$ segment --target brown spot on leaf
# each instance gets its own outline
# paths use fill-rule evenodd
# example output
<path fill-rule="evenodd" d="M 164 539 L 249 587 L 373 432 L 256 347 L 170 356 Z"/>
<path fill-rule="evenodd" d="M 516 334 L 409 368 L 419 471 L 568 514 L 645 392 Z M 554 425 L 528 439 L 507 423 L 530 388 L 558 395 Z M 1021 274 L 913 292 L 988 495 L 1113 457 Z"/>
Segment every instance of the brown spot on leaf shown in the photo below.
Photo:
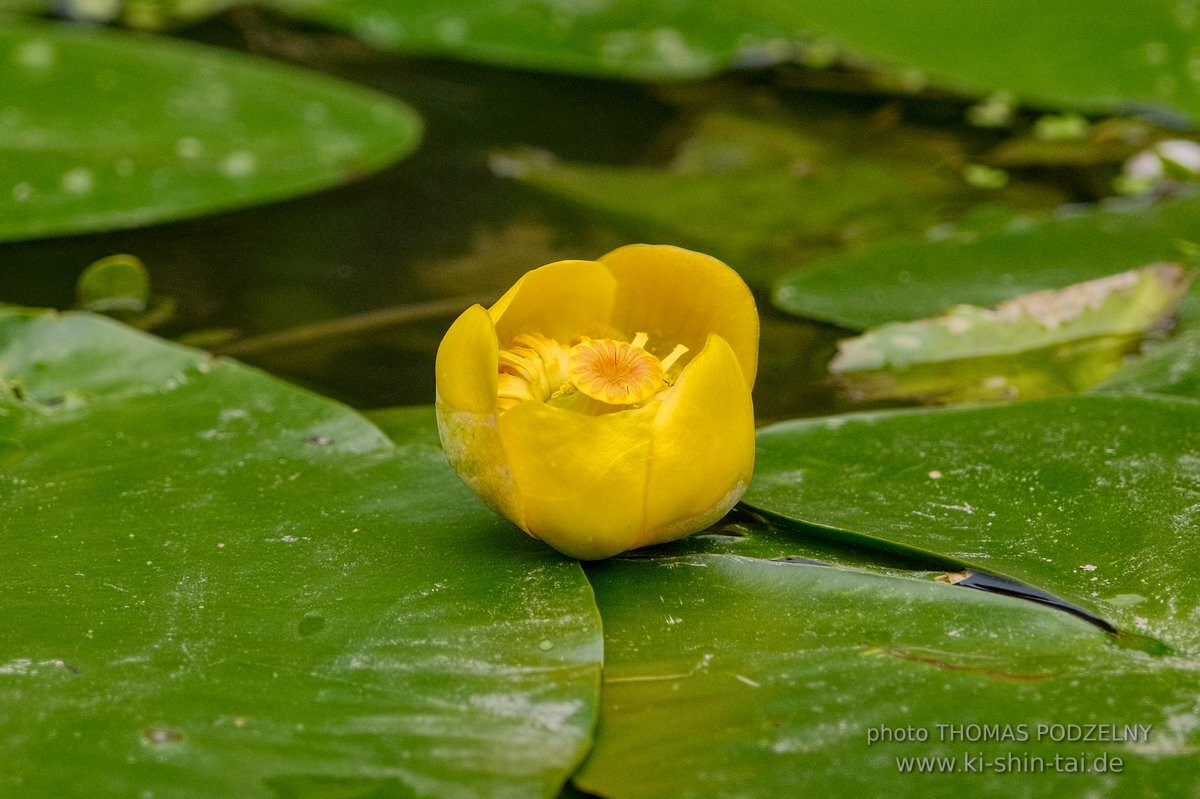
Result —
<path fill-rule="evenodd" d="M 995 670 L 980 666 L 955 663 L 927 654 L 923 654 L 892 647 L 877 647 L 878 651 L 901 659 L 924 664 L 946 670 L 968 672 L 995 679 L 1028 682 L 1045 680 L 1059 676 L 1063 672 L 1054 672 L 1034 674 Z"/>
<path fill-rule="evenodd" d="M 181 742 L 184 737 L 182 733 L 171 729 L 159 727 L 150 727 L 145 729 L 143 735 L 146 742 L 153 745 L 161 745 Z"/>
<path fill-rule="evenodd" d="M 968 578 L 968 573 L 964 571 L 960 571 L 958 572 L 951 572 L 942 574 L 935 577 L 935 581 L 946 584 L 954 585 Z"/>

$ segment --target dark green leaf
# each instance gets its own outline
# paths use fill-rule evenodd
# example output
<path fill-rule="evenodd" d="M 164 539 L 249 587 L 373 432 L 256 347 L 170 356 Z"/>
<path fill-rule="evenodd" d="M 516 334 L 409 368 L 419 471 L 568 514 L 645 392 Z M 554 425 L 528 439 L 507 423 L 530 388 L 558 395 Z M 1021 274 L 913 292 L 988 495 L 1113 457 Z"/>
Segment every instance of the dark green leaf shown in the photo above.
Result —
<path fill-rule="evenodd" d="M 696 555 L 679 558 L 609 562 L 588 568 L 605 621 L 606 660 L 601 721 L 594 749 L 574 781 L 581 789 L 612 799 L 644 797 L 931 796 L 1120 796 L 1193 795 L 1200 787 L 1194 761 L 1200 737 L 1196 719 L 1200 676 L 1193 661 L 1121 649 L 1099 629 L 1068 614 L 1028 602 L 930 582 L 823 566 L 767 562 L 726 555 Z M 1067 725 L 1149 725 L 1148 738 L 1135 742 L 1054 742 Z M 955 757 L 958 775 L 905 773 L 899 758 Z M 1055 773 L 1055 757 L 1085 758 L 1089 767 L 1121 757 L 1121 773 Z M 967 755 L 1007 764 L 1010 774 L 996 767 L 964 775 Z M 980 725 L 999 735 L 1008 724 L 1012 739 L 979 741 Z"/>
<path fill-rule="evenodd" d="M 744 502 L 758 510 L 821 528 L 810 531 L 868 544 L 930 552 L 997 574 L 1010 576 L 1075 603 L 1127 631 L 1159 637 L 1174 646 L 1196 650 L 1200 645 L 1200 580 L 1200 547 L 1196 546 L 1200 475 L 1200 402 L 1162 398 L 1091 396 L 987 408 L 866 414 L 780 424 L 760 431 L 756 474 Z"/>
<path fill-rule="evenodd" d="M 273 0 L 272 7 L 347 30 L 374 45 L 396 50 L 468 58 L 511 66 L 656 80 L 687 79 L 711 75 L 732 66 L 757 65 L 792 58 L 822 67 L 847 51 L 893 68 L 910 88 L 920 88 L 928 78 L 973 90 L 1001 90 L 1035 103 L 1093 109 L 1150 103 L 1169 105 L 1195 117 L 1200 108 L 1193 58 L 1197 12 L 1190 4 L 1161 2 L 1122 5 L 1099 12 L 1078 0 L 1046 0 L 1033 15 L 1022 0 L 995 0 L 983 6 L 946 0 L 913 0 L 900 7 L 882 0 L 809 0 L 803 3 L 782 3 L 777 0 L 731 0 L 721 3 L 628 0 L 564 3 L 557 0 L 521 0 L 515 3 L 469 0 L 449 4 L 428 0 Z"/>
<path fill-rule="evenodd" d="M 1001 233 L 980 236 L 969 234 L 943 241 L 913 240 L 879 247 L 784 275 L 775 285 L 774 302 L 787 312 L 861 330 L 892 321 L 913 320 L 936 315 L 961 302 L 988 308 L 1018 295 L 1066 286 L 1116 273 L 1156 260 L 1178 260 L 1200 228 L 1200 198 L 1164 204 L 1087 211 L 1077 216 L 1016 224 Z M 1200 317 L 1200 304 L 1194 290 L 1181 305 L 1180 316 L 1189 321 Z"/>
<path fill-rule="evenodd" d="M 451 56 L 517 67 L 652 80 L 689 79 L 713 75 L 733 65 L 770 63 L 787 57 L 793 52 L 796 28 L 786 22 L 792 13 L 775 14 L 758 2 L 703 3 L 627 0 L 575 3 L 528 0 L 507 4 L 484 0 L 461 0 L 453 4 L 430 0 L 269 0 L 274 9 L 343 29 L 376 46 L 406 52 Z"/>

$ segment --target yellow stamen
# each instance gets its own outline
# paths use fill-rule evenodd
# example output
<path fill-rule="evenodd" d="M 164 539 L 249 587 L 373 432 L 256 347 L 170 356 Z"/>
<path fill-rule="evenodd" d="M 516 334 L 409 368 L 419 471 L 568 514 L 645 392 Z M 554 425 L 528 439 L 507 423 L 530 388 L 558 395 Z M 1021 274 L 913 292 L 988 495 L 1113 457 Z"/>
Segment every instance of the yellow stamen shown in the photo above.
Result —
<path fill-rule="evenodd" d="M 677 361 L 681 357 L 689 351 L 688 347 L 678 343 L 669 354 L 661 362 L 662 369 L 664 373 L 668 372 Z"/>
<path fill-rule="evenodd" d="M 533 399 L 545 402 L 565 380 L 567 363 L 566 349 L 555 341 L 538 334 L 518 334 L 508 347 L 500 350 L 498 361 L 498 409 L 502 412 L 521 402 Z"/>
<path fill-rule="evenodd" d="M 610 339 L 584 339 L 569 351 L 567 372 L 570 382 L 585 396 L 612 405 L 632 405 L 649 399 L 664 386 L 664 370 L 658 359 L 642 348 L 648 340 L 648 334 L 638 333 L 631 344 Z"/>

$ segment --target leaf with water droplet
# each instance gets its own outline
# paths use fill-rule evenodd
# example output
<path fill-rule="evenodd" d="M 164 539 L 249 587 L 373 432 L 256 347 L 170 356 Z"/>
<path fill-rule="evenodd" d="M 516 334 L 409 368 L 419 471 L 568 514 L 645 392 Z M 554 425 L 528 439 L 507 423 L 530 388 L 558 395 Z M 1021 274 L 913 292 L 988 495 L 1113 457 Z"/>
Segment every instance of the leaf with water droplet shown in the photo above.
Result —
<path fill-rule="evenodd" d="M 0 241 L 138 226 L 291 197 L 341 183 L 380 168 L 413 150 L 420 136 L 420 119 L 405 105 L 384 95 L 298 68 L 186 42 L 57 25 L 4 21 L 0 28 L 0 176 Z M 310 112 L 317 105 L 326 111 L 319 119 Z"/>
<path fill-rule="evenodd" d="M 792 23 L 796 15 L 786 9 L 745 2 L 679 4 L 657 0 L 587 0 L 583 2 L 555 2 L 551 0 L 525 0 L 518 6 L 486 0 L 461 0 L 452 4 L 436 0 L 338 0 L 269 0 L 273 10 L 341 29 L 376 47 L 402 52 L 447 56 L 517 67 L 650 80 L 684 80 L 710 76 L 737 64 L 764 65 L 784 60 L 797 52 L 800 28 Z"/>
<path fill-rule="evenodd" d="M 439 449 L 432 408 L 405 409 L 387 417 L 393 440 L 353 411 L 233 362 L 157 340 L 101 316 L 0 310 L 0 382 L 21 381 L 22 396 L 0 395 L 0 535 L 9 567 L 0 599 L 0 728 L 4 728 L 0 795 L 7 796 L 91 796 L 266 797 L 274 786 L 284 795 L 552 797 L 585 753 L 595 721 L 602 639 L 591 590 L 577 562 L 565 560 L 483 507 L 452 472 Z M 88 399 L 75 407 L 49 413 L 44 404 L 71 391 Z"/>

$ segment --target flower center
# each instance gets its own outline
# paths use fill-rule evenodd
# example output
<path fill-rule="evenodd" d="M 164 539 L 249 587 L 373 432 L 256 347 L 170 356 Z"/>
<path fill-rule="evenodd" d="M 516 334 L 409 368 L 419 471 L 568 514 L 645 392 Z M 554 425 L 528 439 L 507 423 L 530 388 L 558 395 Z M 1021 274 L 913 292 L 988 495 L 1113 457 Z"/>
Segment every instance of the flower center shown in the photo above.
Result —
<path fill-rule="evenodd" d="M 664 373 L 661 362 L 643 348 L 649 336 L 640 332 L 631 343 L 607 339 L 585 339 L 571 349 L 568 355 L 568 377 L 572 385 L 587 397 L 614 405 L 630 405 L 646 401 L 664 386 Z"/>
<path fill-rule="evenodd" d="M 689 348 L 678 344 L 667 357 L 661 360 L 643 348 L 650 337 L 645 333 L 637 333 L 632 342 L 584 337 L 569 349 L 555 341 L 539 334 L 521 334 L 515 337 L 509 347 L 499 350 L 498 408 L 501 413 L 526 400 L 549 401 L 587 413 L 603 413 L 646 402 L 671 383 L 668 371 Z M 583 402 L 572 401 L 572 394 Z"/>

